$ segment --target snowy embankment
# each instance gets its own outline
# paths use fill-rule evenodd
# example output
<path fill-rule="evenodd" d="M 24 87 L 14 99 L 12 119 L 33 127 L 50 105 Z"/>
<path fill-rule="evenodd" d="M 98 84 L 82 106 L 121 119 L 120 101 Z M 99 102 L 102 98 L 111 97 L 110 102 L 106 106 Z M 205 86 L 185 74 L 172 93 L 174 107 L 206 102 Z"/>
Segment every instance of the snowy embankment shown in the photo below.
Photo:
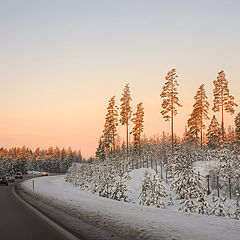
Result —
<path fill-rule="evenodd" d="M 27 180 L 22 183 L 22 187 L 27 191 L 32 194 L 56 207 L 61 208 L 70 214 L 90 223 L 106 230 L 110 230 L 120 236 L 130 239 L 185 239 L 183 240 L 192 239 L 215 239 L 217 240 L 224 239 L 238 240 L 240 235 L 240 222 L 233 219 L 210 216 L 205 216 L 194 214 L 187 214 L 161 209 L 154 207 L 144 206 L 103 198 L 85 191 L 80 190 L 64 180 L 64 176 L 53 176 L 49 177 L 35 178 L 35 191 L 32 190 L 32 180 Z"/>

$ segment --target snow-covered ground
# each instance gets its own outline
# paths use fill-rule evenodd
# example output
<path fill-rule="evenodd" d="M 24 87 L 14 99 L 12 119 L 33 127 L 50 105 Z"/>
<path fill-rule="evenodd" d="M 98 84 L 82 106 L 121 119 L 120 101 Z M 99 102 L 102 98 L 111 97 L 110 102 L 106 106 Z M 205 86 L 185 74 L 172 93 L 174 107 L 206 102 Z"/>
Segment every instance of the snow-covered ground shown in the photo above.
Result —
<path fill-rule="evenodd" d="M 187 214 L 171 211 L 167 209 L 161 209 L 154 207 L 142 206 L 135 204 L 117 201 L 100 197 L 85 191 L 80 190 L 64 180 L 64 176 L 50 176 L 52 177 L 35 178 L 35 190 L 32 189 L 32 180 L 23 181 L 22 186 L 25 190 L 52 205 L 62 209 L 72 215 L 77 216 L 101 228 L 110 230 L 115 233 L 128 239 L 192 239 L 215 239 L 217 240 L 224 239 L 238 240 L 240 235 L 240 222 L 232 219 L 212 216 L 205 216 L 194 214 Z M 138 188 L 140 179 L 132 174 L 132 181 L 128 186 Z M 133 198 L 137 199 L 137 190 Z"/>
<path fill-rule="evenodd" d="M 198 173 L 199 172 L 201 176 L 205 176 L 204 177 L 208 175 L 212 170 L 215 170 L 219 168 L 219 161 L 215 160 L 210 160 L 212 161 L 197 161 L 193 162 L 193 166 L 195 173 Z"/>
<path fill-rule="evenodd" d="M 31 175 L 40 176 L 42 172 L 36 171 L 28 171 L 28 173 L 27 171 L 28 175 Z"/>

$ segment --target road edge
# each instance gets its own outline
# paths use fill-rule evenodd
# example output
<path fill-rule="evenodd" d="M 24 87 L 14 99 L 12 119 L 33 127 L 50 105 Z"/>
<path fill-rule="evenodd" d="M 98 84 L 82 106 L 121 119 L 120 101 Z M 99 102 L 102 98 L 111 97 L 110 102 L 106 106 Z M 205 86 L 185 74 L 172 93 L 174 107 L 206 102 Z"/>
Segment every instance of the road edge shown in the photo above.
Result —
<path fill-rule="evenodd" d="M 19 193 L 18 195 L 15 188 L 17 187 L 15 185 L 12 189 L 12 192 L 15 197 L 23 204 L 26 206 L 33 212 L 41 218 L 46 222 L 58 232 L 62 235 L 68 240 L 81 240 L 78 238 L 73 234 L 66 229 L 61 226 L 56 222 L 43 213 L 33 206 L 27 202 L 27 201 L 20 197 Z"/>

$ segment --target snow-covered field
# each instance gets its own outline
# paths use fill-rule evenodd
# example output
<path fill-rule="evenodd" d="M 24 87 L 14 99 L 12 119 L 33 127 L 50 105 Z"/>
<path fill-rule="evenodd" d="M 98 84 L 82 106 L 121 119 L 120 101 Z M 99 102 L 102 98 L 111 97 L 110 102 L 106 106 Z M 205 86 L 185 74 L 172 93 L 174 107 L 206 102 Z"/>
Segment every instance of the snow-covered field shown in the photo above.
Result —
<path fill-rule="evenodd" d="M 62 209 L 72 215 L 77 216 L 99 227 L 113 232 L 128 239 L 197 239 L 228 239 L 235 240 L 239 239 L 240 233 L 240 221 L 234 220 L 229 218 L 201 215 L 171 211 L 167 209 L 161 209 L 154 207 L 145 206 L 129 203 L 116 201 L 111 199 L 103 198 L 88 192 L 80 190 L 64 180 L 64 176 L 50 176 L 52 177 L 35 178 L 35 190 L 32 189 L 32 180 L 28 180 L 22 183 L 22 187 L 26 190 L 52 205 Z M 140 178 L 133 175 L 129 187 L 138 188 Z M 131 196 L 137 200 L 137 189 L 135 189 L 135 196 Z"/>

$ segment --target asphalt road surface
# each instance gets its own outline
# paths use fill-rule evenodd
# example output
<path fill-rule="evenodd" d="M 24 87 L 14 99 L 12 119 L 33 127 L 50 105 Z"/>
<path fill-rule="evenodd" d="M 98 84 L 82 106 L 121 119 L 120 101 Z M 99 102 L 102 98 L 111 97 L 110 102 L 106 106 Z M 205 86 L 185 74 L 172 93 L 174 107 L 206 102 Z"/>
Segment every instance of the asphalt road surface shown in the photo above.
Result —
<path fill-rule="evenodd" d="M 9 186 L 0 185 L 0 239 L 3 240 L 49 240 L 66 240 L 66 237 L 63 236 L 43 219 L 18 199 L 13 192 L 14 184 L 10 183 Z"/>

